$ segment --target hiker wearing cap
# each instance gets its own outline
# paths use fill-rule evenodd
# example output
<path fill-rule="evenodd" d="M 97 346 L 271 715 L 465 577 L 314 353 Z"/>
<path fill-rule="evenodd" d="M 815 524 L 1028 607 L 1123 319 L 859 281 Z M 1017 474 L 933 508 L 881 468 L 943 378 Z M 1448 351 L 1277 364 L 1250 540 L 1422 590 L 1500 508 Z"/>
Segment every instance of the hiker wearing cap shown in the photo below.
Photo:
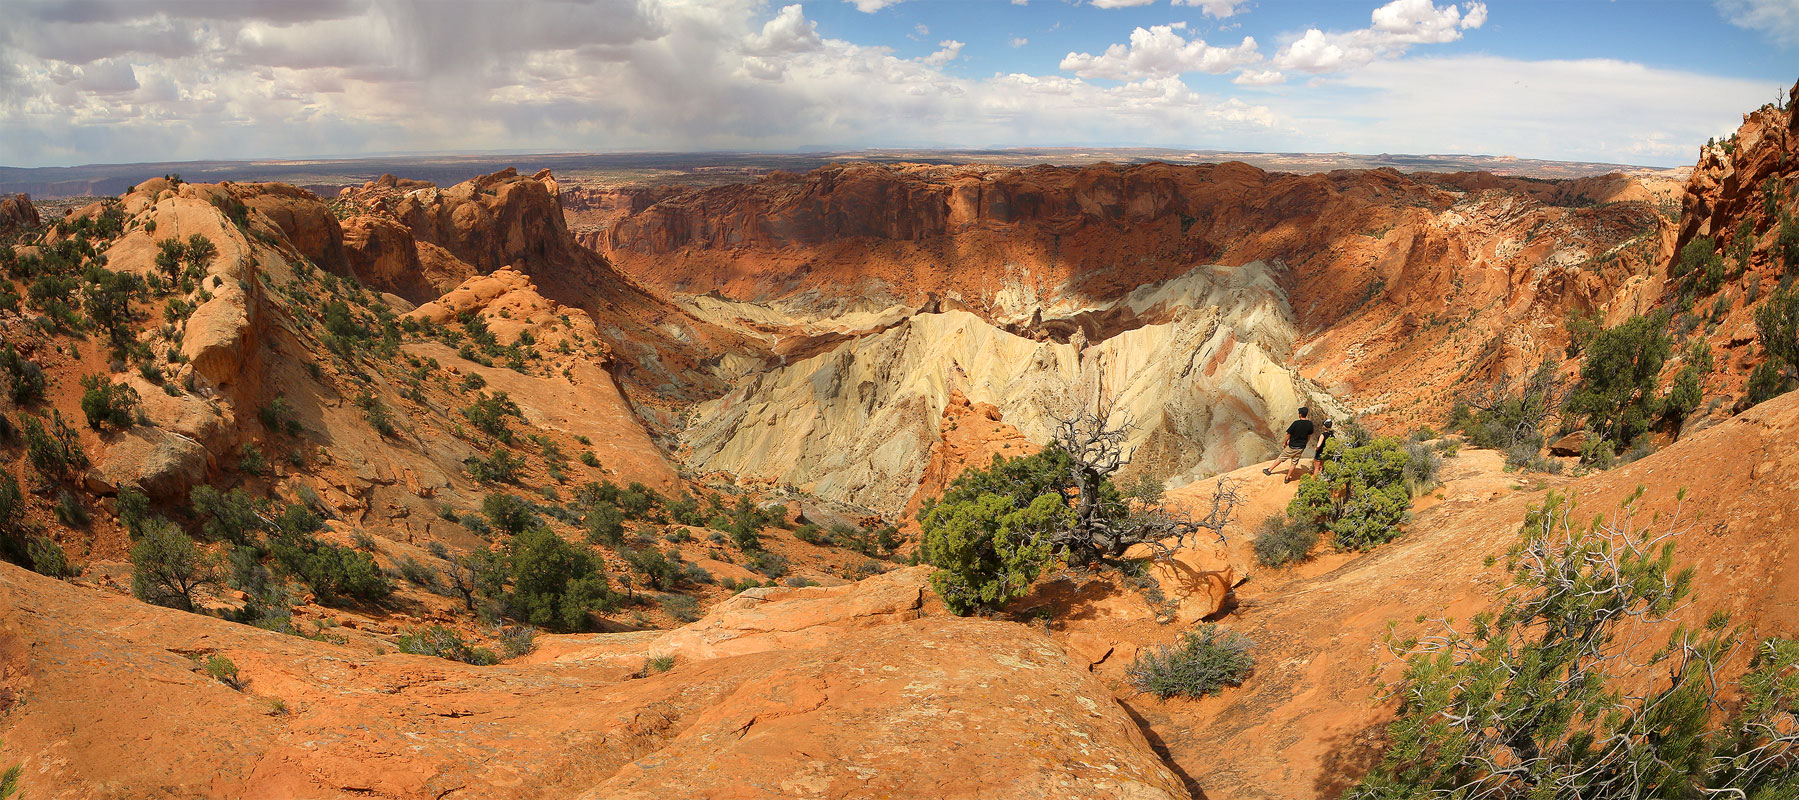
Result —
<path fill-rule="evenodd" d="M 1273 475 L 1273 469 L 1290 460 L 1292 466 L 1297 466 L 1307 444 L 1316 427 L 1309 419 L 1309 408 L 1301 407 L 1298 411 L 1298 418 L 1287 428 L 1285 444 L 1279 456 L 1272 466 L 1263 470 L 1264 475 Z"/>
<path fill-rule="evenodd" d="M 1322 423 L 1322 428 L 1314 449 L 1315 453 L 1311 472 L 1314 477 L 1319 476 L 1328 457 L 1326 446 L 1334 435 L 1334 421 L 1327 417 Z"/>

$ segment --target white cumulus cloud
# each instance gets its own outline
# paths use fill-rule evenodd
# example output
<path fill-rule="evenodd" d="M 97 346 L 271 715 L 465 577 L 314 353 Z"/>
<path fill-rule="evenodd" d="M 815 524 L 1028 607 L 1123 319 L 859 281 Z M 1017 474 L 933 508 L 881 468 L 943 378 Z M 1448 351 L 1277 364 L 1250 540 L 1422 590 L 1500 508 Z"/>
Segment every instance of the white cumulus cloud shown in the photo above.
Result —
<path fill-rule="evenodd" d="M 1393 0 L 1371 12 L 1371 27 L 1345 32 L 1328 33 L 1316 28 L 1310 29 L 1277 53 L 1272 62 L 1277 68 L 1315 73 L 1333 72 L 1365 66 L 1379 59 L 1400 56 L 1412 45 L 1449 43 L 1461 39 L 1465 30 L 1482 27 L 1487 19 L 1487 8 L 1483 2 L 1471 2 L 1459 7 L 1453 3 L 1438 7 L 1430 0 Z"/>
<path fill-rule="evenodd" d="M 1180 34 L 1186 23 L 1176 23 L 1146 28 L 1138 27 L 1132 32 L 1128 44 L 1112 44 L 1103 54 L 1069 53 L 1060 63 L 1060 68 L 1084 78 L 1101 78 L 1117 80 L 1170 77 L 1189 72 L 1222 73 L 1242 66 L 1259 62 L 1262 58 L 1253 37 L 1246 37 L 1235 47 L 1214 46 L 1198 38 L 1188 40 Z"/>
<path fill-rule="evenodd" d="M 1228 18 L 1236 14 L 1247 4 L 1248 0 L 1173 0 L 1173 5 L 1199 7 L 1205 15 L 1218 19 Z"/>
<path fill-rule="evenodd" d="M 1716 6 L 1721 14 L 1733 25 L 1762 33 L 1780 44 L 1791 46 L 1799 43 L 1799 3 L 1794 0 L 1716 0 Z"/>
<path fill-rule="evenodd" d="M 940 49 L 921 59 L 923 63 L 935 67 L 941 67 L 959 58 L 965 43 L 954 40 L 944 40 L 939 43 Z"/>
<path fill-rule="evenodd" d="M 900 3 L 906 0 L 843 0 L 846 2 L 854 4 L 858 10 L 864 13 L 874 13 L 886 7 Z"/>

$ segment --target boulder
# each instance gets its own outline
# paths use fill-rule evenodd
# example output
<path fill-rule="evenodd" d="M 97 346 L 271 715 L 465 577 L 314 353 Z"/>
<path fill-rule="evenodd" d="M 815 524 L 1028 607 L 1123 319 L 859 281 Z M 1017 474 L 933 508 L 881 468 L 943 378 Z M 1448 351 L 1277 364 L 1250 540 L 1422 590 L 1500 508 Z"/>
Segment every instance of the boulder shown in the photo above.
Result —
<path fill-rule="evenodd" d="M 245 294 L 237 285 L 227 283 L 214 288 L 215 296 L 198 307 L 188 320 L 181 350 L 197 373 L 208 381 L 215 389 L 235 380 L 249 350 L 251 331 L 250 315 Z"/>
<path fill-rule="evenodd" d="M 35 207 L 31 202 L 29 196 L 22 194 L 0 198 L 0 235 L 22 228 L 34 228 L 41 224 L 41 219 Z"/>
<path fill-rule="evenodd" d="M 1576 431 L 1560 438 L 1550 444 L 1548 449 L 1551 455 L 1562 457 L 1573 457 L 1581 455 L 1591 437 L 1590 433 L 1586 431 Z"/>
<path fill-rule="evenodd" d="M 188 490 L 205 478 L 209 462 L 208 450 L 192 439 L 157 428 L 139 426 L 121 434 L 109 444 L 87 477 L 89 485 L 107 494 L 115 493 L 119 488 L 135 488 L 157 501 L 185 502 Z"/>

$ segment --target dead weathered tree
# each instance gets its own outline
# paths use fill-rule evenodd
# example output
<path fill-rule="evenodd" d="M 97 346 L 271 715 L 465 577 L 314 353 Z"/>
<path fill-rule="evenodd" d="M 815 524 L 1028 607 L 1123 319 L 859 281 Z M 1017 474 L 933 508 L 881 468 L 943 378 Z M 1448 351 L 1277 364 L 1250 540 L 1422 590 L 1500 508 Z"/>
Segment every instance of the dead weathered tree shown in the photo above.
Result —
<path fill-rule="evenodd" d="M 1135 544 L 1146 544 L 1166 553 L 1177 547 L 1196 543 L 1201 532 L 1210 532 L 1222 541 L 1224 528 L 1229 524 L 1242 500 L 1235 484 L 1220 477 L 1207 514 L 1200 518 L 1163 500 L 1158 489 L 1151 495 L 1129 498 L 1113 484 L 1111 478 L 1130 462 L 1126 447 L 1135 426 L 1127 413 L 1117 409 L 1113 399 L 1102 394 L 1092 403 L 1081 402 L 1062 412 L 1052 412 L 1055 445 L 1069 456 L 1074 522 L 1055 536 L 1056 547 L 1077 564 L 1118 558 Z"/>
<path fill-rule="evenodd" d="M 1535 446 L 1540 444 L 1550 423 L 1559 419 L 1573 388 L 1559 374 L 1552 363 L 1546 361 L 1527 377 L 1502 384 L 1480 383 L 1456 396 L 1457 402 L 1470 410 L 1470 433 L 1476 445 L 1504 449 L 1523 443 Z"/>

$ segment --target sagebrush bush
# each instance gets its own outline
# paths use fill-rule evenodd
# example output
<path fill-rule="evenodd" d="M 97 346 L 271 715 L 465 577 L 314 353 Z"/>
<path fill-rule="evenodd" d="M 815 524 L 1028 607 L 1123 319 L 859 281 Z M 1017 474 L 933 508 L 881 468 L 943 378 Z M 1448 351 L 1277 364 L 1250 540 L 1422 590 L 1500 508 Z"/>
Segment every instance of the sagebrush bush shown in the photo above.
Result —
<path fill-rule="evenodd" d="M 1239 685 L 1254 669 L 1253 642 L 1241 634 L 1223 629 L 1212 623 L 1206 623 L 1197 632 L 1187 631 L 1176 644 L 1159 646 L 1144 651 L 1130 664 L 1126 674 L 1127 680 L 1137 691 L 1154 694 L 1164 699 L 1175 696 L 1201 697 L 1225 686 Z"/>
<path fill-rule="evenodd" d="M 530 653 L 534 650 L 536 629 L 528 625 L 521 626 L 507 626 L 501 629 L 498 638 L 503 654 L 507 658 L 516 658 Z"/>
<path fill-rule="evenodd" d="M 46 536 L 38 536 L 31 539 L 27 546 L 27 554 L 30 568 L 35 572 L 49 577 L 60 578 L 74 577 L 81 572 L 79 568 L 70 561 L 62 547 L 54 540 Z"/>
<path fill-rule="evenodd" d="M 472 646 L 454 629 L 441 625 L 433 625 L 410 632 L 401 634 L 396 641 L 396 648 L 403 653 L 426 655 L 479 666 L 493 665 L 499 662 L 499 658 L 491 650 Z"/>
<path fill-rule="evenodd" d="M 677 594 L 664 597 L 661 601 L 662 610 L 681 623 L 689 623 L 699 619 L 700 613 L 697 601 L 690 596 Z"/>
<path fill-rule="evenodd" d="M 1319 532 L 1316 527 L 1291 521 L 1283 513 L 1264 520 L 1253 541 L 1253 548 L 1258 562 L 1264 566 L 1277 567 L 1306 560 L 1319 539 Z"/>
<path fill-rule="evenodd" d="M 1437 485 L 1437 474 L 1442 464 L 1442 458 L 1436 451 L 1417 440 L 1406 444 L 1405 449 L 1407 461 L 1402 475 L 1412 497 L 1422 496 Z"/>

